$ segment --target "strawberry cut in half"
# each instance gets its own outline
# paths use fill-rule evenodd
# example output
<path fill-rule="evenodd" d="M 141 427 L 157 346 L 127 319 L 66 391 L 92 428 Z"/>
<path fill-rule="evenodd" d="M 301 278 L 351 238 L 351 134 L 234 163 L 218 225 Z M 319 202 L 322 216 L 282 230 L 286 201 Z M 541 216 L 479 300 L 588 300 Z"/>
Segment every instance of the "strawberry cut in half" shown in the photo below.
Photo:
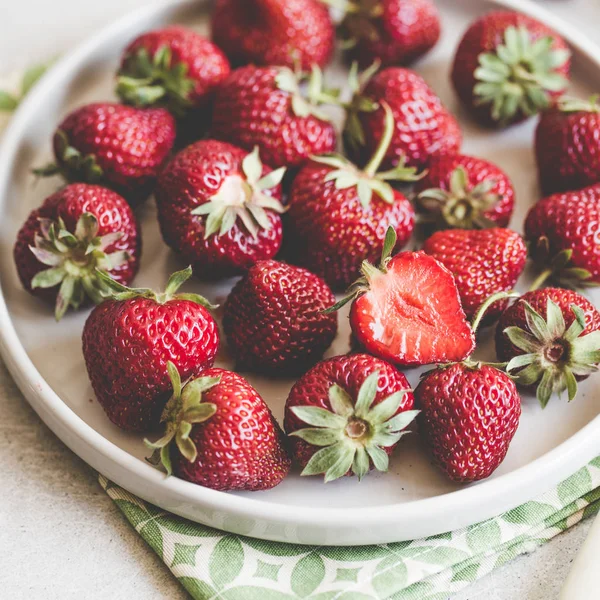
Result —
<path fill-rule="evenodd" d="M 363 276 L 349 289 L 347 296 L 329 310 L 336 310 L 351 300 L 350 324 L 354 335 L 363 348 L 374 355 L 399 365 L 412 366 L 461 361 L 471 354 L 475 346 L 475 338 L 461 305 L 459 294 L 453 275 L 436 259 L 422 252 L 401 252 L 394 257 L 390 256 L 396 242 L 394 229 L 388 228 L 379 269 L 365 261 L 361 268 Z"/>

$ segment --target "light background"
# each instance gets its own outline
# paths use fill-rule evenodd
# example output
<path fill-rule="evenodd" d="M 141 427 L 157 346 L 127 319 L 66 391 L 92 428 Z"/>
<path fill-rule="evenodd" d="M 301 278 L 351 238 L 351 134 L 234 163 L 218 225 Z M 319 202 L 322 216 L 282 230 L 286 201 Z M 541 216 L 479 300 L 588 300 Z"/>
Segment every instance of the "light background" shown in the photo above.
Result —
<path fill-rule="evenodd" d="M 166 598 L 173 600 L 187 597 L 162 563 L 130 527 L 98 485 L 94 472 L 60 443 L 31 410 L 0 363 L 0 597 L 12 600 L 29 599 L 68 600 L 73 599 L 150 600 Z M 143 0 L 0 0 L 0 81 L 33 62 L 47 60 L 64 52 L 130 10 L 148 4 Z M 556 597 L 572 561 L 589 528 L 589 523 L 582 523 L 531 555 L 516 560 L 457 596 L 452 600 L 549 600 Z M 581 31 L 600 44 L 600 0 L 538 0 L 551 10 L 578 25 Z"/>

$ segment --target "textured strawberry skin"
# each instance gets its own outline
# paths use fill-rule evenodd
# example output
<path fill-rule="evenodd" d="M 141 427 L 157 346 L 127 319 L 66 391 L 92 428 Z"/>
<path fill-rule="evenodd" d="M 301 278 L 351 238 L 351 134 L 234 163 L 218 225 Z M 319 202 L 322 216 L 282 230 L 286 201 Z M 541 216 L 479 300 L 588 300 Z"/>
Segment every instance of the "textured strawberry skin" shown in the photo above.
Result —
<path fill-rule="evenodd" d="M 459 482 L 471 482 L 489 477 L 504 459 L 518 426 L 521 413 L 521 402 L 514 381 L 501 371 L 486 365 L 479 368 L 471 368 L 463 364 L 455 364 L 446 368 L 436 369 L 425 376 L 415 390 L 416 407 L 421 411 L 417 418 L 422 439 L 440 468 L 453 480 Z"/>
<path fill-rule="evenodd" d="M 494 228 L 485 230 L 447 230 L 434 233 L 424 244 L 423 250 L 443 264 L 454 276 L 464 311 L 470 320 L 477 310 L 488 297 L 498 292 L 512 290 L 524 269 L 527 258 L 527 249 L 521 236 L 517 233 L 508 229 Z M 508 301 L 494 303 L 486 312 L 485 321 L 489 323 L 499 316 L 507 305 Z"/>
<path fill-rule="evenodd" d="M 205 308 L 191 301 L 176 299 L 160 304 L 151 299 L 138 297 L 124 301 L 108 300 L 97 306 L 87 319 L 83 333 L 83 352 L 89 377 L 97 399 L 113 423 L 124 430 L 148 432 L 158 427 L 162 411 L 173 389 L 167 371 L 167 361 L 173 362 L 184 381 L 212 366 L 219 346 L 219 334 L 216 322 Z"/>
<path fill-rule="evenodd" d="M 303 69 L 309 71 L 313 63 L 323 67 L 328 63 L 334 51 L 335 31 L 327 7 L 317 0 L 218 0 L 213 13 L 212 22 L 212 37 L 216 44 L 222 48 L 234 64 L 280 65 L 294 68 L 295 56 Z"/>
<path fill-rule="evenodd" d="M 391 108 L 395 121 L 395 134 L 381 168 L 390 168 L 398 163 L 402 156 L 406 156 L 408 165 L 425 169 L 432 157 L 447 154 L 455 154 L 460 150 L 462 135 L 459 124 L 451 113 L 442 105 L 441 101 L 422 78 L 416 73 L 408 69 L 391 67 L 381 71 L 370 80 L 362 94 L 376 102 L 387 101 Z M 361 112 L 360 117 L 365 136 L 365 145 L 361 150 L 360 160 L 363 164 L 374 154 L 382 136 L 385 121 L 383 107 L 373 112 Z"/>
<path fill-rule="evenodd" d="M 230 73 L 229 61 L 221 50 L 214 44 L 189 28 L 174 25 L 142 34 L 131 43 L 125 51 L 122 60 L 122 67 L 126 66 L 127 61 L 141 49 L 145 49 L 152 59 L 158 50 L 166 46 L 171 52 L 171 66 L 181 63 L 186 65 L 188 70 L 186 76 L 195 82 L 195 87 L 189 99 L 195 108 L 204 108 L 209 104 L 215 89 Z"/>
<path fill-rule="evenodd" d="M 377 31 L 378 39 L 371 39 L 368 35 L 361 37 L 357 44 L 349 53 L 351 58 L 358 61 L 361 67 L 367 67 L 379 58 L 384 66 L 408 65 L 429 51 L 438 41 L 441 30 L 439 14 L 432 0 L 384 0 L 380 3 L 383 11 L 382 16 L 371 21 L 371 25 Z"/>
<path fill-rule="evenodd" d="M 528 241 L 535 243 L 540 237 L 545 236 L 549 241 L 551 255 L 567 249 L 572 249 L 571 266 L 588 270 L 591 274 L 590 282 L 600 283 L 600 245 L 597 240 L 600 233 L 600 184 L 575 191 L 552 195 L 537 202 L 528 213 L 525 223 L 525 236 Z"/>
<path fill-rule="evenodd" d="M 139 109 L 115 103 L 97 103 L 83 106 L 69 114 L 58 129 L 66 134 L 69 144 L 85 155 L 94 155 L 97 163 L 104 172 L 102 183 L 118 192 L 133 206 L 139 204 L 152 192 L 157 176 L 168 158 L 174 144 L 176 133 L 175 120 L 169 112 L 163 109 Z M 57 164 L 62 164 L 59 154 L 60 142 L 58 134 L 54 138 L 54 148 Z"/>
<path fill-rule="evenodd" d="M 499 360 L 506 362 L 525 352 L 514 346 L 504 332 L 507 327 L 514 326 L 530 332 L 525 315 L 524 302 L 528 302 L 537 312 L 545 318 L 548 300 L 551 300 L 559 306 L 563 315 L 567 328 L 572 324 L 575 318 L 570 306 L 574 304 L 578 306 L 583 310 L 586 321 L 585 335 L 600 329 L 600 314 L 591 302 L 581 295 L 572 290 L 557 288 L 545 288 L 527 293 L 505 310 L 500 319 L 496 331 L 496 352 Z"/>
<path fill-rule="evenodd" d="M 236 359 L 239 368 L 275 374 L 296 373 L 301 372 L 321 358 L 326 349 L 330 346 L 337 332 L 337 313 L 323 314 L 323 310 L 335 304 L 335 297 L 325 282 L 307 270 L 272 260 L 257 262 L 234 287 L 226 301 L 223 325 L 230 351 Z"/>
<path fill-rule="evenodd" d="M 410 385 L 404 375 L 389 363 L 366 354 L 355 354 L 346 356 L 339 356 L 319 363 L 298 380 L 291 391 L 286 402 L 284 426 L 287 435 L 305 427 L 307 425 L 292 413 L 291 408 L 298 406 L 313 406 L 332 411 L 328 395 L 330 387 L 337 384 L 356 400 L 360 388 L 368 376 L 377 371 L 379 372 L 379 381 L 374 406 L 394 393 L 403 390 L 410 390 Z M 289 438 L 294 458 L 300 466 L 304 467 L 318 448 L 297 437 L 293 436 Z M 396 414 L 413 409 L 414 395 L 408 391 L 403 396 L 401 405 Z M 396 446 L 383 448 L 390 455 Z"/>
<path fill-rule="evenodd" d="M 549 194 L 582 188 L 600 182 L 600 113 L 583 111 L 575 112 L 564 112 L 555 107 L 542 113 L 535 135 L 535 148 L 540 184 L 544 193 Z"/>
<path fill-rule="evenodd" d="M 140 229 L 132 210 L 125 200 L 115 192 L 104 187 L 80 183 L 68 185 L 46 199 L 40 207 L 32 211 L 18 233 L 14 249 L 14 258 L 20 280 L 24 288 L 30 293 L 54 305 L 59 287 L 31 289 L 31 281 L 38 272 L 48 269 L 47 265 L 40 263 L 29 248 L 35 245 L 35 236 L 40 233 L 40 217 L 55 221 L 62 218 L 68 230 L 74 234 L 77 222 L 83 213 L 92 213 L 99 223 L 98 236 L 119 232 L 123 237 L 105 249 L 107 254 L 124 250 L 130 254 L 129 260 L 110 271 L 110 276 L 123 285 L 129 285 L 138 271 L 141 252 L 141 238 Z"/>
<path fill-rule="evenodd" d="M 286 448 L 284 435 L 267 405 L 257 392 L 246 380 L 236 373 L 220 369 L 209 369 L 201 375 L 208 377 L 220 377 L 220 383 L 202 394 L 202 402 L 216 404 L 216 413 L 204 423 L 193 425 L 190 438 L 194 443 L 198 452 L 197 460 L 192 464 L 181 455 L 177 449 L 172 450 L 172 461 L 175 474 L 183 479 L 212 489 L 224 491 L 240 490 L 255 491 L 271 489 L 280 483 L 289 472 L 291 461 Z"/>
<path fill-rule="evenodd" d="M 510 11 L 497 11 L 489 13 L 478 19 L 469 27 L 460 42 L 455 55 L 451 76 L 454 87 L 459 97 L 468 107 L 470 113 L 479 121 L 488 126 L 495 126 L 496 122 L 491 117 L 489 106 L 477 106 L 474 88 L 477 83 L 475 72 L 479 65 L 478 58 L 480 54 L 487 52 L 495 52 L 497 46 L 503 43 L 505 30 L 510 26 L 517 27 L 524 26 L 529 32 L 531 39 L 535 41 L 548 36 L 553 38 L 552 50 L 568 49 L 567 44 L 558 34 L 539 21 L 521 13 Z M 554 70 L 568 78 L 570 71 L 570 61 L 566 61 L 560 68 Z M 524 120 L 526 116 L 520 112 L 511 122 L 518 122 Z M 560 97 L 564 90 L 550 94 L 552 98 Z"/>
<path fill-rule="evenodd" d="M 299 117 L 294 114 L 291 103 L 292 94 L 278 89 L 275 80 L 279 70 L 275 67 L 263 67 L 248 66 L 233 71 L 217 92 L 215 102 L 219 109 L 215 111 L 212 127 L 212 135 L 216 138 L 235 144 L 249 151 L 258 145 L 262 160 L 274 168 L 283 166 L 292 167 L 299 167 L 308 160 L 309 156 L 333 152 L 336 147 L 336 133 L 332 124 L 310 115 L 306 117 Z"/>
<path fill-rule="evenodd" d="M 515 206 L 515 193 L 513 185 L 510 179 L 502 169 L 490 162 L 483 159 L 460 154 L 433 157 L 429 163 L 427 172 L 423 178 L 417 182 L 415 189 L 416 193 L 432 188 L 439 188 L 449 191 L 451 174 L 459 167 L 463 167 L 467 174 L 469 186 L 473 187 L 485 181 L 496 181 L 489 193 L 498 195 L 500 199 L 495 206 L 485 212 L 484 216 L 500 227 L 508 227 Z"/>
<path fill-rule="evenodd" d="M 394 190 L 394 204 L 388 204 L 375 193 L 367 210 L 362 207 L 355 187 L 337 190 L 334 181 L 324 182 L 325 178 L 334 169 L 311 162 L 300 171 L 294 180 L 289 199 L 289 207 L 285 222 L 290 242 L 285 245 L 292 261 L 319 275 L 334 289 L 343 290 L 358 278 L 362 261 L 367 260 L 376 265 L 381 253 L 386 232 L 391 225 L 395 230 L 397 237 L 396 250 L 400 250 L 410 240 L 414 227 L 414 211 L 411 204 L 401 192 Z"/>
<path fill-rule="evenodd" d="M 453 275 L 438 261 L 423 252 L 401 252 L 394 257 L 387 266 L 387 273 L 376 277 L 370 283 L 370 289 L 353 302 L 350 313 L 350 324 L 358 345 L 369 353 L 402 366 L 417 366 L 427 364 L 461 361 L 469 356 L 475 348 L 474 334 L 466 321 Z"/>
<path fill-rule="evenodd" d="M 238 219 L 229 231 L 222 235 L 212 235 L 204 239 L 206 217 L 190 214 L 193 209 L 209 201 L 217 192 L 227 177 L 236 174 L 243 177 L 242 162 L 247 153 L 239 148 L 226 143 L 209 140 L 204 140 L 189 146 L 176 155 L 160 176 L 155 196 L 157 202 L 159 223 L 163 239 L 185 262 L 193 264 L 195 274 L 201 278 L 214 279 L 241 274 L 257 261 L 272 258 L 280 249 L 282 237 L 281 216 L 270 210 L 266 210 L 271 224 L 271 229 L 260 228 L 255 239 Z M 281 200 L 281 185 L 264 192 Z M 263 166 L 263 176 L 271 171 L 270 167 Z"/>

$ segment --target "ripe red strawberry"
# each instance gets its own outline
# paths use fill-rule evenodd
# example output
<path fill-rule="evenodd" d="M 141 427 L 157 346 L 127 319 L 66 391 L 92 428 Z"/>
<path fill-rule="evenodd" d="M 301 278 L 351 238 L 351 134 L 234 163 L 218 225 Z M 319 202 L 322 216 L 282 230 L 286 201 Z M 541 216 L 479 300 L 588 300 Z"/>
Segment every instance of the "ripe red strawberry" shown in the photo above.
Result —
<path fill-rule="evenodd" d="M 555 32 L 542 23 L 526 15 L 510 11 L 496 11 L 479 18 L 468 28 L 457 49 L 452 70 L 452 79 L 456 92 L 471 114 L 483 124 L 490 126 L 504 126 L 521 121 L 546 108 L 552 99 L 561 95 L 569 84 L 570 53 L 564 40 Z"/>
<path fill-rule="evenodd" d="M 396 126 L 393 138 L 382 164 L 384 168 L 392 168 L 405 158 L 407 165 L 422 168 L 427 166 L 433 156 L 458 153 L 462 142 L 462 134 L 458 123 L 452 114 L 447 111 L 437 96 L 417 73 L 407 69 L 390 67 L 381 71 L 369 80 L 370 72 L 358 79 L 351 75 L 351 88 L 357 92 L 349 107 L 344 134 L 347 150 L 362 164 L 374 153 L 382 138 L 384 126 L 382 102 L 387 102 L 392 110 Z"/>
<path fill-rule="evenodd" d="M 503 313 L 496 331 L 496 351 L 500 360 L 509 362 L 506 370 L 517 377 L 517 382 L 525 386 L 536 386 L 538 400 L 545 407 L 553 393 L 568 391 L 569 401 L 574 399 L 577 389 L 577 380 L 582 380 L 597 370 L 600 362 L 600 314 L 588 300 L 574 291 L 554 288 L 547 288 L 526 293 Z"/>
<path fill-rule="evenodd" d="M 28 292 L 55 305 L 55 314 L 58 321 L 69 307 L 76 309 L 89 299 L 99 304 L 111 291 L 97 275 L 96 269 L 104 270 L 120 283 L 126 285 L 132 281 L 138 269 L 141 250 L 141 238 L 138 224 L 132 210 L 123 198 L 111 190 L 99 186 L 84 184 L 72 184 L 63 188 L 45 200 L 41 207 L 32 211 L 18 233 L 14 251 L 14 258 L 21 283 Z"/>
<path fill-rule="evenodd" d="M 173 147 L 176 131 L 175 122 L 171 114 L 163 109 L 139 109 L 115 103 L 97 103 L 83 106 L 69 114 L 56 131 L 53 142 L 56 163 L 36 170 L 36 174 L 46 176 L 60 173 L 69 182 L 97 183 L 117 191 L 134 207 L 145 199 L 152 191 L 157 177 Z"/>
<path fill-rule="evenodd" d="M 313 161 L 303 168 L 295 178 L 290 194 L 286 234 L 291 259 L 322 277 L 335 289 L 347 288 L 359 275 L 363 260 L 375 262 L 381 254 L 386 230 L 390 227 L 395 228 L 397 240 L 395 249 L 399 250 L 408 242 L 414 227 L 414 211 L 411 204 L 402 193 L 392 188 L 388 181 L 393 180 L 411 181 L 417 178 L 414 168 L 405 168 L 403 164 L 390 171 L 379 172 L 379 164 L 385 152 L 394 128 L 393 116 L 388 106 L 384 104 L 387 127 L 379 148 L 368 165 L 362 171 L 339 155 L 313 157 Z"/>
<path fill-rule="evenodd" d="M 427 215 L 425 218 L 432 221 L 440 228 L 455 227 L 470 229 L 494 226 L 505 227 L 509 224 L 515 204 L 515 192 L 511 181 L 504 171 L 497 166 L 483 159 L 460 154 L 435 157 L 430 161 L 426 175 L 417 184 L 415 190 L 418 194 L 418 207 Z"/>
<path fill-rule="evenodd" d="M 553 107 L 542 113 L 535 135 L 535 148 L 540 184 L 544 193 L 549 194 L 582 188 L 600 182 L 600 104 L 597 97 L 592 97 L 589 103 L 575 98 L 566 98 Z"/>
<path fill-rule="evenodd" d="M 329 310 L 336 310 L 351 300 L 350 324 L 357 343 L 368 352 L 385 360 L 404 366 L 462 361 L 471 354 L 475 346 L 474 334 L 466 320 L 460 301 L 459 293 L 453 275 L 440 262 L 423 252 L 402 252 L 390 259 L 391 254 L 396 242 L 394 231 L 391 227 L 387 232 L 379 268 L 365 261 L 362 267 L 363 276 L 349 289 L 349 295 Z"/>
<path fill-rule="evenodd" d="M 129 289 L 103 275 L 104 280 L 116 292 L 114 298 L 107 300 L 95 308 L 87 319 L 83 333 L 83 352 L 89 377 L 96 396 L 111 421 L 123 429 L 133 431 L 150 431 L 157 427 L 171 388 L 166 363 L 172 360 L 184 379 L 196 376 L 213 364 L 219 343 L 218 327 L 208 310 L 209 304 L 204 298 L 195 294 L 177 294 L 178 288 L 193 274 L 190 267 L 184 271 L 173 274 L 169 280 L 165 292 L 160 294 L 148 289 Z"/>
<path fill-rule="evenodd" d="M 290 438 L 294 458 L 304 468 L 302 475 L 324 474 L 326 482 L 348 475 L 356 474 L 360 480 L 373 468 L 384 472 L 388 470 L 389 457 L 417 413 L 413 409 L 413 397 L 406 377 L 386 362 L 365 354 L 356 354 L 349 356 L 341 356 L 319 363 L 304 375 L 293 387 L 286 402 L 284 427 Z"/>
<path fill-rule="evenodd" d="M 250 154 L 230 144 L 205 139 L 187 147 L 174 158 L 160 176 L 156 194 L 159 223 L 164 240 L 185 262 L 192 263 L 197 276 L 210 279 L 222 278 L 243 273 L 257 261 L 272 258 L 281 247 L 282 225 L 279 213 L 283 212 L 280 182 L 286 169 L 272 170 L 261 163 L 257 149 Z"/>
<path fill-rule="evenodd" d="M 294 67 L 298 64 L 303 69 L 310 69 L 313 63 L 323 67 L 329 62 L 334 50 L 335 30 L 327 7 L 317 0 L 218 0 L 213 13 L 212 22 L 212 37 L 216 44 L 224 50 L 234 64 L 238 65 L 252 63 L 259 65 L 274 65 Z"/>
<path fill-rule="evenodd" d="M 349 48 L 349 56 L 365 68 L 377 59 L 385 66 L 407 65 L 428 52 L 438 41 L 441 29 L 438 10 L 432 0 L 352 0 L 340 2 L 339 0 L 325 0 L 326 4 L 340 5 L 345 14 L 341 27 L 345 47 Z"/>
<path fill-rule="evenodd" d="M 305 163 L 310 156 L 334 151 L 336 146 L 336 131 L 320 107 L 321 102 L 336 102 L 335 92 L 323 91 L 321 71 L 317 68 L 313 69 L 306 97 L 300 89 L 301 78 L 286 67 L 262 67 L 248 66 L 233 71 L 217 92 L 215 103 L 220 107 L 215 113 L 212 126 L 212 134 L 215 138 L 224 140 L 249 150 L 258 145 L 264 161 L 273 167 L 298 167 Z"/>
<path fill-rule="evenodd" d="M 337 318 L 335 314 L 324 314 L 324 310 L 335 303 L 335 297 L 325 282 L 307 270 L 272 260 L 257 262 L 235 286 L 228 297 L 225 306 L 223 325 L 230 351 L 236 360 L 239 368 L 279 375 L 303 372 L 320 358 L 334 340 L 337 330 Z"/>
<path fill-rule="evenodd" d="M 514 382 L 503 372 L 491 366 L 474 364 L 460 363 L 434 369 L 425 375 L 415 390 L 416 405 L 421 411 L 418 417 L 419 432 L 437 464 L 453 481 L 462 482 L 476 481 L 489 477 L 504 459 L 518 426 L 521 413 L 521 401 Z"/>
<path fill-rule="evenodd" d="M 520 235 L 508 229 L 493 228 L 485 230 L 447 230 L 434 233 L 424 244 L 423 250 L 444 265 L 454 276 L 461 300 L 462 306 L 468 318 L 472 319 L 479 308 L 487 298 L 499 292 L 507 292 L 512 290 L 524 269 L 527 258 L 527 249 Z M 507 306 L 508 300 L 494 304 L 486 313 L 485 321 L 490 322 L 496 319 Z"/>
<path fill-rule="evenodd" d="M 533 287 L 538 288 L 549 278 L 566 287 L 576 287 L 596 284 L 600 283 L 600 245 L 598 241 L 600 234 L 600 183 L 581 190 L 552 195 L 536 203 L 528 213 L 525 224 L 526 241 L 530 242 L 531 252 L 537 263 L 544 269 Z"/>
<path fill-rule="evenodd" d="M 156 106 L 168 108 L 175 116 L 182 116 L 190 110 L 205 110 L 210 106 L 215 88 L 227 77 L 230 71 L 229 62 L 221 50 L 215 45 L 189 28 L 174 25 L 147 32 L 137 37 L 125 50 L 118 75 L 117 93 L 125 103 L 140 107 Z"/>
<path fill-rule="evenodd" d="M 166 425 L 166 434 L 155 443 L 145 441 L 155 451 L 152 462 L 162 462 L 170 476 L 173 472 L 183 479 L 202 486 L 222 491 L 242 490 L 255 491 L 270 489 L 279 484 L 289 472 L 291 461 L 286 449 L 284 435 L 266 403 L 249 383 L 237 373 L 215 368 L 204 371 L 201 376 L 183 383 L 175 364 L 168 362 L 168 369 L 173 391 L 163 413 L 162 420 Z"/>

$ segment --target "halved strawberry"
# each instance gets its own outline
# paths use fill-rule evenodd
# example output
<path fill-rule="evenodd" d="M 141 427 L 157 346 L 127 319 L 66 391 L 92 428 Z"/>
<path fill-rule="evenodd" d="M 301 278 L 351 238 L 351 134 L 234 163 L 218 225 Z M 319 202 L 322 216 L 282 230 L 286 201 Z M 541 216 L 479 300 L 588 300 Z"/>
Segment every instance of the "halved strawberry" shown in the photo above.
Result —
<path fill-rule="evenodd" d="M 475 345 L 475 338 L 461 305 L 458 291 L 453 275 L 437 260 L 423 252 L 401 252 L 391 259 L 390 255 L 396 242 L 394 229 L 388 228 L 379 269 L 365 261 L 361 268 L 363 275 L 349 290 L 349 295 L 330 310 L 336 310 L 349 301 L 353 301 L 350 316 L 350 322 L 353 333 L 362 347 L 372 354 L 400 365 L 419 365 L 460 361 L 471 355 Z"/>

